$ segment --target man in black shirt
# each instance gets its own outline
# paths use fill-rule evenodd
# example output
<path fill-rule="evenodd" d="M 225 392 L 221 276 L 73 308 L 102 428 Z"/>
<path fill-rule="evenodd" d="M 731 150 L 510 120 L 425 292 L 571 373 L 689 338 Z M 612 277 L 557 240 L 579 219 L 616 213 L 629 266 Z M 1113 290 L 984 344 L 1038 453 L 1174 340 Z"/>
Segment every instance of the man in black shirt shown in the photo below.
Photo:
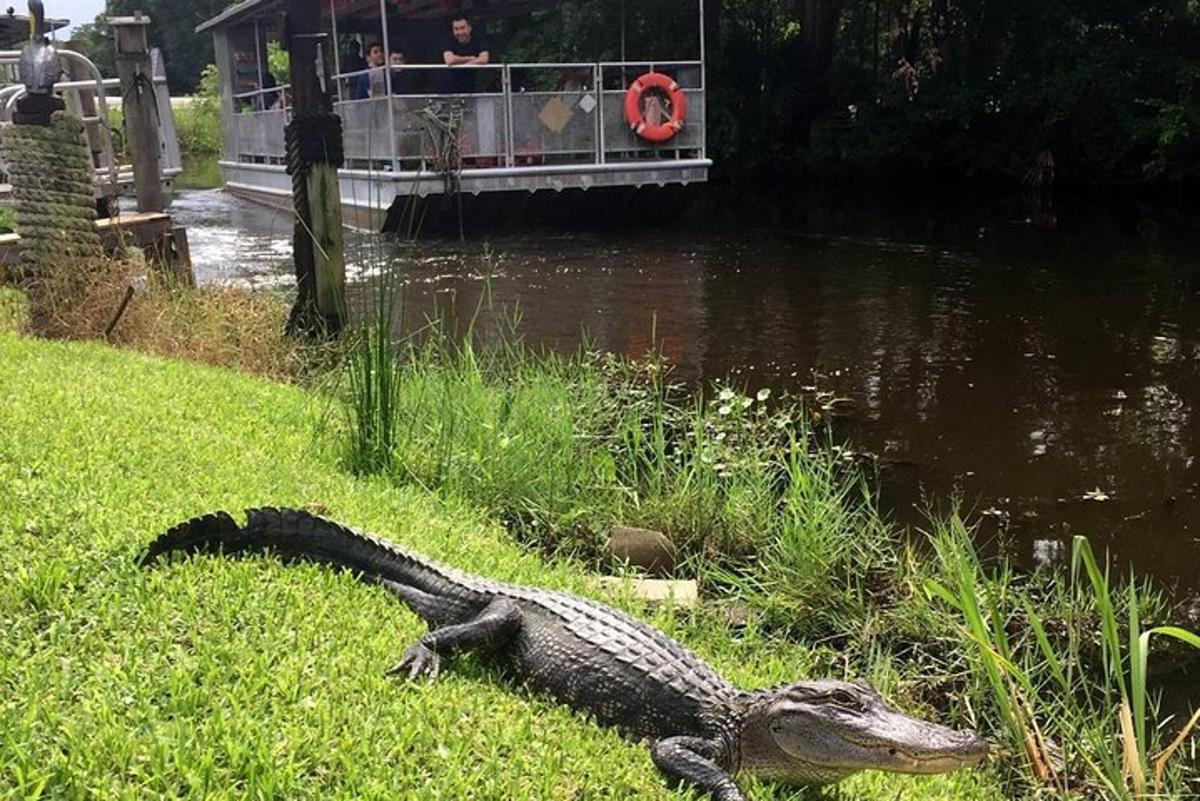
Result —
<path fill-rule="evenodd" d="M 464 65 L 485 65 L 489 63 L 490 57 L 488 46 L 481 34 L 474 34 L 469 19 L 464 15 L 460 14 L 452 18 L 452 34 L 443 53 L 444 63 L 449 67 Z M 468 94 L 476 91 L 476 74 L 479 70 L 465 69 L 460 70 L 448 69 L 444 73 L 443 92 L 450 94 Z"/>

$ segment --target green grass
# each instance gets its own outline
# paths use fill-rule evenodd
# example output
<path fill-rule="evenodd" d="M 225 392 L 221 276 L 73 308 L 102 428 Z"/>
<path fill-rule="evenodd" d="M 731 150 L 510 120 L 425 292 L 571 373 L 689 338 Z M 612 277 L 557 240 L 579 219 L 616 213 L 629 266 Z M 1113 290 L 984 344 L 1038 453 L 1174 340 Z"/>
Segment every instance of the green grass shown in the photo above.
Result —
<path fill-rule="evenodd" d="M 151 358 L 98 345 L 37 342 L 0 332 L 0 562 L 5 568 L 0 600 L 0 789 L 11 798 L 690 798 L 663 785 L 643 746 L 628 743 L 580 715 L 506 685 L 489 669 L 465 659 L 434 685 L 410 685 L 382 676 L 423 627 L 385 593 L 315 568 L 205 559 L 145 572 L 132 561 L 150 537 L 183 518 L 221 507 L 318 504 L 329 514 L 461 567 L 503 579 L 588 592 L 576 564 L 562 560 L 549 565 L 517 545 L 480 507 L 380 478 L 355 478 L 339 468 L 340 455 L 310 433 L 326 410 L 324 401 L 303 391 L 220 370 Z M 754 626 L 730 630 L 716 607 L 686 614 L 660 610 L 649 617 L 741 684 L 754 685 L 845 672 L 836 650 L 788 643 Z M 993 769 L 925 779 L 864 773 L 824 795 L 836 799 L 997 799 L 1005 797 Z M 869 674 L 906 704 L 914 677 L 902 662 L 878 654 Z M 752 784 L 753 799 L 816 797 Z M 636 614 L 648 615 L 626 598 L 615 601 Z"/>
<path fill-rule="evenodd" d="M 1113 582 L 1084 537 L 1074 538 L 1070 574 L 1047 577 L 1040 587 L 1022 586 L 1005 565 L 990 569 L 983 567 L 961 521 L 956 515 L 940 523 L 932 536 L 945 577 L 924 582 L 930 596 L 941 600 L 961 615 L 967 660 L 980 696 L 994 708 L 994 717 L 1013 752 L 1021 755 L 1026 782 L 1031 777 L 1063 794 L 1090 791 L 1111 799 L 1183 797 L 1187 789 L 1179 760 L 1173 760 L 1174 749 L 1163 749 L 1182 726 L 1186 736 L 1196 722 L 1177 722 L 1168 733 L 1149 726 L 1157 699 L 1147 688 L 1151 636 L 1171 638 L 1187 647 L 1200 648 L 1200 636 L 1174 626 L 1145 627 L 1145 611 L 1162 605 L 1155 592 L 1131 579 L 1122 584 Z M 1038 589 L 1058 595 L 1052 603 L 1037 597 Z"/>
<path fill-rule="evenodd" d="M 181 151 L 187 157 L 211 157 L 219 154 L 221 147 L 221 135 L 219 109 L 215 99 L 204 96 L 196 96 L 190 103 L 173 107 L 176 132 Z"/>
<path fill-rule="evenodd" d="M 222 183 L 218 155 L 204 156 L 193 156 L 189 155 L 184 157 L 183 171 L 174 178 L 174 186 L 179 189 L 211 189 L 220 187 Z"/>
<path fill-rule="evenodd" d="M 875 513 L 870 487 L 809 424 L 805 409 L 787 398 L 777 404 L 766 389 L 749 395 L 718 386 L 706 400 L 668 382 L 663 363 L 652 356 L 639 364 L 584 350 L 564 356 L 523 346 L 517 323 L 500 316 L 499 330 L 480 335 L 480 309 L 464 334 L 453 335 L 436 319 L 394 345 L 387 280 L 351 336 L 339 399 L 348 413 L 341 437 L 345 465 L 357 474 L 374 474 L 479 506 L 505 521 L 517 538 L 547 553 L 570 553 L 601 568 L 607 534 L 615 523 L 663 530 L 681 550 L 683 575 L 700 575 L 708 585 L 736 586 L 780 628 L 803 634 L 827 633 L 864 614 L 865 583 L 893 570 L 899 538 Z"/>
<path fill-rule="evenodd" d="M 831 654 L 853 672 L 892 679 L 913 697 L 1006 742 L 1005 789 L 1023 796 L 1078 791 L 1128 799 L 1151 788 L 1162 798 L 1181 798 L 1189 791 L 1181 760 L 1152 760 L 1181 728 L 1157 729 L 1153 694 L 1148 692 L 1149 632 L 1195 645 L 1200 637 L 1167 625 L 1146 629 L 1146 621 L 1163 622 L 1170 613 L 1161 594 L 1132 580 L 1112 583 L 1097 568 L 1086 540 L 1077 540 L 1075 569 L 1070 576 L 1045 572 L 1019 577 L 1005 564 L 984 565 L 957 517 L 936 517 L 927 548 L 913 547 L 876 512 L 871 485 L 793 401 L 717 386 L 699 398 L 665 382 L 663 365 L 652 357 L 638 365 L 586 351 L 564 356 L 525 348 L 502 315 L 500 331 L 478 337 L 479 308 L 464 334 L 451 336 L 437 320 L 394 346 L 391 314 L 383 305 L 366 313 L 347 364 L 348 387 L 341 396 L 350 421 L 335 440 L 350 470 L 427 490 L 450 502 L 472 504 L 503 520 L 516 537 L 546 553 L 569 554 L 604 569 L 603 541 L 614 522 L 648 526 L 667 532 L 683 554 L 682 574 L 699 576 L 708 595 L 736 597 L 763 631 L 798 643 L 823 643 L 812 651 L 818 662 Z"/>
<path fill-rule="evenodd" d="M 21 330 L 28 318 L 28 307 L 26 295 L 22 292 L 14 288 L 0 285 L 0 332 L 15 332 Z"/>

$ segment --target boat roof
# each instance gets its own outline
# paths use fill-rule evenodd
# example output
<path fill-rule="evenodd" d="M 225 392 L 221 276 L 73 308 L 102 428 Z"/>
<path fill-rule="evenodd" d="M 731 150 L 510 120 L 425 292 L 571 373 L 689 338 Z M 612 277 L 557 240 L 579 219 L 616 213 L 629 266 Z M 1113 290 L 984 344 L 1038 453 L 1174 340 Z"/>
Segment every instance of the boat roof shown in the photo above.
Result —
<path fill-rule="evenodd" d="M 29 41 L 29 16 L 15 14 L 10 7 L 9 13 L 0 14 L 0 49 L 10 49 Z M 44 26 L 47 31 L 55 31 L 65 27 L 70 23 L 68 19 L 44 19 Z"/>
<path fill-rule="evenodd" d="M 514 16 L 554 5 L 557 0 L 457 0 L 452 5 L 443 0 L 388 0 L 388 19 L 443 19 L 455 12 L 466 13 L 475 18 Z M 216 16 L 198 25 L 195 30 L 199 33 L 218 27 L 236 24 L 262 14 L 283 11 L 283 0 L 243 0 Z M 378 17 L 379 0 L 334 0 L 334 9 L 339 16 L 360 14 Z M 328 0 L 316 0 L 321 3 L 323 14 L 328 12 Z"/>

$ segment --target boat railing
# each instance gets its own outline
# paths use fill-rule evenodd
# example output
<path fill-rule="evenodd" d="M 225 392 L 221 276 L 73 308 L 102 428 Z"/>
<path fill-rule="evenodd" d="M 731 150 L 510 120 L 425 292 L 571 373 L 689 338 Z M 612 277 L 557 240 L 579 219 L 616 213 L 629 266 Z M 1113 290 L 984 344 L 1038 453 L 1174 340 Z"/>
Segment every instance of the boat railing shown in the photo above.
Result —
<path fill-rule="evenodd" d="M 89 77 L 55 82 L 54 92 L 63 97 L 68 111 L 82 121 L 92 154 L 99 194 L 113 194 L 117 185 L 133 183 L 133 167 L 123 156 L 121 148 L 114 146 L 113 128 L 109 120 L 109 101 L 121 97 L 120 79 L 105 78 L 95 63 L 81 53 L 61 48 L 55 51 L 63 64 L 76 66 Z M 164 65 L 159 51 L 152 50 L 152 84 L 154 88 L 161 146 L 160 169 L 164 180 L 182 172 L 182 160 L 175 132 Z M 18 99 L 25 94 L 25 87 L 16 80 L 16 67 L 22 51 L 0 51 L 0 70 L 11 83 L 0 87 L 0 122 L 10 122 Z M 5 172 L 2 161 L 0 161 L 0 172 Z"/>
<path fill-rule="evenodd" d="M 704 79 L 701 61 L 526 63 L 452 66 L 424 64 L 371 68 L 332 76 L 336 111 L 342 119 L 347 168 L 393 171 L 478 170 L 563 165 L 606 165 L 651 160 L 704 158 Z M 283 130 L 290 116 L 286 85 L 236 93 L 231 135 L 237 162 L 282 164 L 285 156 Z M 638 75 L 651 70 L 668 73 L 682 88 L 689 104 L 684 128 L 668 142 L 656 145 L 640 139 L 625 121 L 624 106 L 628 84 Z"/>

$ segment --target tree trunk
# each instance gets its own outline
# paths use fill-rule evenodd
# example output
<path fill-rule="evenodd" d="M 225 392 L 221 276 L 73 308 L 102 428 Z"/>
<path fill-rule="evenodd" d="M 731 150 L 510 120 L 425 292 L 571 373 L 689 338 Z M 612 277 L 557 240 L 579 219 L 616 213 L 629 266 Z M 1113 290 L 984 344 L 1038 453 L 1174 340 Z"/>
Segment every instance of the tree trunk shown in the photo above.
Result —
<path fill-rule="evenodd" d="M 794 128 L 801 148 L 809 144 L 812 125 L 829 103 L 829 91 L 828 80 L 835 53 L 835 38 L 842 7 L 842 0 L 800 0 L 799 10 L 802 27 L 798 54 L 800 79 L 799 84 L 800 95 Z"/>
<path fill-rule="evenodd" d="M 802 66 L 804 74 L 809 81 L 822 80 L 826 78 L 833 61 L 835 40 L 835 35 L 841 11 L 841 0 L 800 0 L 802 57 L 803 61 Z"/>

